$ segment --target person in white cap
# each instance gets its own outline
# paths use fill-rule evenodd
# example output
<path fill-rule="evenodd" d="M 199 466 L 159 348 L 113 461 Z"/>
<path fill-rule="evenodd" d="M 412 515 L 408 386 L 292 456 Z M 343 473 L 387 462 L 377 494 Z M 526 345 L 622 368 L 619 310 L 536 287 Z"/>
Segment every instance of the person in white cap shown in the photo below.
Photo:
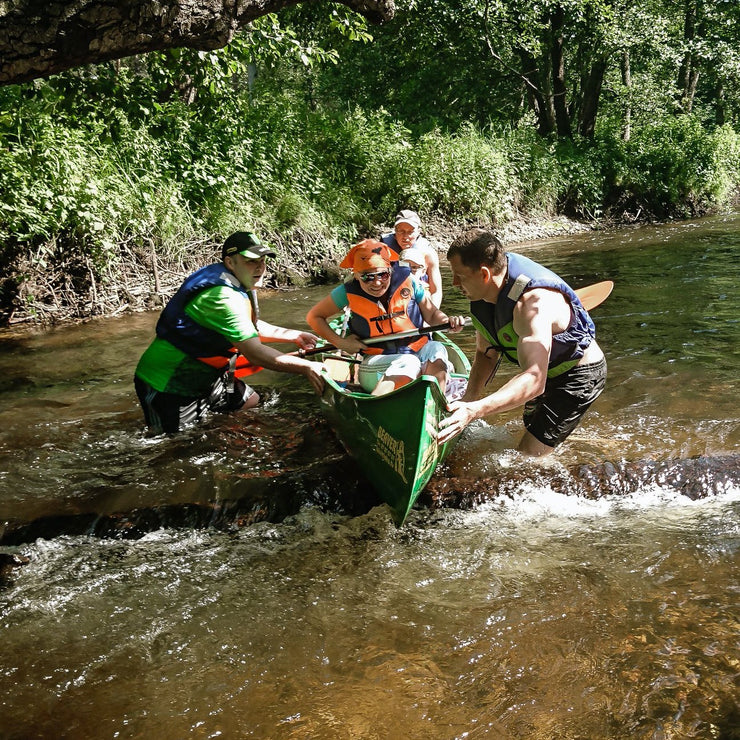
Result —
<path fill-rule="evenodd" d="M 401 262 L 406 264 L 414 277 L 421 282 L 426 290 L 429 291 L 429 281 L 427 271 L 426 261 L 423 252 L 419 249 L 415 247 L 411 247 L 403 250 L 400 254 L 400 258 Z"/>
<path fill-rule="evenodd" d="M 419 216 L 415 211 L 404 209 L 397 214 L 394 225 L 394 232 L 386 234 L 380 240 L 399 254 L 403 251 L 412 247 L 421 251 L 424 256 L 430 297 L 434 305 L 439 308 L 442 300 L 442 281 L 438 254 L 425 237 L 421 236 L 421 224 Z"/>
<path fill-rule="evenodd" d="M 255 407 L 260 396 L 241 379 L 266 367 L 273 370 L 304 375 L 319 394 L 323 388 L 322 364 L 283 353 L 261 342 L 292 342 L 302 349 L 310 349 L 316 345 L 318 338 L 310 333 L 272 325 L 260 319 L 256 289 L 262 286 L 266 269 L 266 257 L 275 257 L 275 252 L 251 232 L 237 232 L 226 238 L 221 251 L 221 261 L 202 268 L 188 277 L 163 310 L 156 327 L 156 336 L 140 359 L 135 372 L 134 385 L 149 429 L 156 434 L 178 432 L 185 426 L 200 421 L 209 411 L 228 412 Z"/>

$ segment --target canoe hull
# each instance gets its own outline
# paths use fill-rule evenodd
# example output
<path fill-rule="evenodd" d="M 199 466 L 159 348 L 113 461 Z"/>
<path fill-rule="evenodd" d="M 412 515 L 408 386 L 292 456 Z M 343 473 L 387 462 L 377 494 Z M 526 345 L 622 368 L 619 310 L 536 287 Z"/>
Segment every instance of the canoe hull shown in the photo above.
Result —
<path fill-rule="evenodd" d="M 389 504 L 395 524 L 400 526 L 439 464 L 454 446 L 456 438 L 444 444 L 438 442 L 439 422 L 447 416 L 446 401 L 436 380 L 429 376 L 422 376 L 404 387 L 383 396 L 370 396 L 365 393 L 348 389 L 331 379 L 327 380 L 321 407 L 338 438 L 383 501 Z M 445 342 L 456 370 L 461 377 L 466 377 L 469 370 L 467 360 L 458 348 L 445 337 L 435 337 Z"/>

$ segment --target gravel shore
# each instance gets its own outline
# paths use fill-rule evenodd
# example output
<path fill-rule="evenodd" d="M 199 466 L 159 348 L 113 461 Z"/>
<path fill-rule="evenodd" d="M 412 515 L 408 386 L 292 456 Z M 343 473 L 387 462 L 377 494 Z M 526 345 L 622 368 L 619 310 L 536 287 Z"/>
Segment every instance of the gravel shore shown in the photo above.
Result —
<path fill-rule="evenodd" d="M 571 234 L 582 233 L 592 230 L 592 225 L 586 223 L 575 221 L 564 216 L 553 216 L 534 221 L 522 220 L 510 221 L 498 228 L 493 229 L 504 244 L 528 242 Z M 438 252 L 444 254 L 452 241 L 464 230 L 465 226 L 456 227 L 448 223 L 438 222 L 431 222 L 422 226 L 422 231 L 424 235 Z"/>

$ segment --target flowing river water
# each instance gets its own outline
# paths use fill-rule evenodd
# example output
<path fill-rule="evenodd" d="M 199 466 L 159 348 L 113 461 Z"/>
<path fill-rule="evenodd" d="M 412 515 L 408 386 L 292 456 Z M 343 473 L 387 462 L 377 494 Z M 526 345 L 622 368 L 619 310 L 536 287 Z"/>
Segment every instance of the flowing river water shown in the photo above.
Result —
<path fill-rule="evenodd" d="M 147 438 L 131 383 L 135 361 L 152 336 L 156 313 L 125 316 L 39 333 L 4 333 L 0 343 L 0 556 L 29 562 L 0 570 L 0 738 L 459 738 L 574 739 L 739 738 L 740 598 L 740 409 L 738 389 L 740 215 L 684 223 L 586 234 L 515 247 L 560 272 L 576 287 L 610 278 L 617 284 L 613 295 L 593 313 L 609 365 L 608 387 L 569 442 L 544 464 L 527 462 L 511 451 L 522 428 L 518 412 L 472 424 L 431 483 L 435 491 L 455 480 L 457 500 L 426 495 L 399 530 L 335 440 L 306 381 L 268 372 L 254 377 L 265 403 L 253 413 L 209 419 L 206 425 L 173 438 Z M 262 316 L 275 323 L 304 327 L 305 310 L 329 290 L 321 287 L 265 295 Z M 447 312 L 464 313 L 467 305 L 445 274 Z M 463 332 L 458 342 L 472 355 L 473 335 Z"/>

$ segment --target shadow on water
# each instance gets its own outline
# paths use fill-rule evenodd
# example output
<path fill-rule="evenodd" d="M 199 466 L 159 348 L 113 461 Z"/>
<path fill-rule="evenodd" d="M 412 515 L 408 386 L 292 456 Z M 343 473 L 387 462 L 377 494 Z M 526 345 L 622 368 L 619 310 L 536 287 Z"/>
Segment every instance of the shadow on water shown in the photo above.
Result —
<path fill-rule="evenodd" d="M 27 429 L 27 444 L 13 453 L 5 475 L 6 481 L 18 471 L 17 485 L 0 500 L 0 545 L 12 546 L 67 534 L 134 539 L 161 528 L 211 528 L 229 530 L 261 521 L 278 522 L 306 507 L 352 516 L 365 513 L 379 501 L 367 482 L 358 478 L 354 466 L 317 412 L 315 396 L 289 379 L 276 389 L 262 388 L 263 407 L 247 416 L 212 416 L 204 425 L 173 436 L 148 437 L 140 431 L 109 431 L 99 439 L 88 415 L 84 431 L 70 434 L 78 425 L 79 404 L 40 402 L 45 412 L 54 409 L 55 422 L 44 426 L 45 442 L 38 444 L 39 429 Z M 64 420 L 64 410 L 74 406 L 73 418 Z M 132 415 L 127 411 L 121 414 L 127 422 Z M 282 410 L 286 405 L 292 410 L 289 416 Z"/>
<path fill-rule="evenodd" d="M 85 535 L 123 539 L 135 539 L 162 528 L 188 529 L 207 528 L 228 531 L 262 521 L 279 522 L 307 507 L 348 516 L 363 515 L 379 503 L 378 496 L 366 481 L 358 477 L 352 460 L 335 449 L 333 460 L 323 449 L 319 459 L 298 469 L 267 474 L 263 472 L 231 475 L 223 498 L 198 502 L 169 503 L 102 514 L 98 511 L 42 516 L 27 522 L 6 521 L 0 531 L 0 546 L 17 546 L 40 538 L 49 539 L 63 535 Z M 512 496 L 533 486 L 546 486 L 553 492 L 590 499 L 631 494 L 656 486 L 694 500 L 722 494 L 740 486 L 740 454 L 669 461 L 608 462 L 598 465 L 581 465 L 569 468 L 520 463 L 514 471 L 502 467 L 496 476 L 484 477 L 459 477 L 447 475 L 444 468 L 435 475 L 419 498 L 419 505 L 432 509 L 443 507 L 469 509 L 502 496 Z M 200 484 L 206 494 L 219 487 L 221 472 L 212 477 L 201 471 Z"/>

